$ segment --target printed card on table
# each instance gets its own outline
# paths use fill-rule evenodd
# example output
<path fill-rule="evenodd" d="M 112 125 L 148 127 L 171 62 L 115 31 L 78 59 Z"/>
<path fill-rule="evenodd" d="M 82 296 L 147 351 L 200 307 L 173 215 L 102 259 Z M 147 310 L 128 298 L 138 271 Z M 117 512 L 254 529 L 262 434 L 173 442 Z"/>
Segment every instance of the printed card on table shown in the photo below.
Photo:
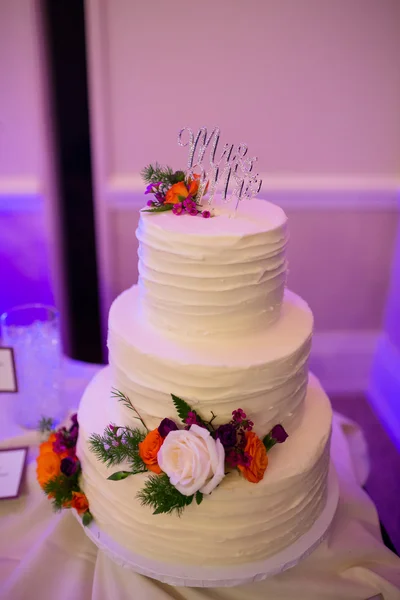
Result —
<path fill-rule="evenodd" d="M 26 447 L 21 447 L 19 448 L 12 448 L 0 449 L 0 499 L 6 499 L 17 498 L 20 493 L 22 480 L 24 473 L 28 448 Z"/>
<path fill-rule="evenodd" d="M 16 372 L 13 348 L 7 347 L 0 347 L 0 393 L 14 393 L 18 391 L 17 379 Z"/>

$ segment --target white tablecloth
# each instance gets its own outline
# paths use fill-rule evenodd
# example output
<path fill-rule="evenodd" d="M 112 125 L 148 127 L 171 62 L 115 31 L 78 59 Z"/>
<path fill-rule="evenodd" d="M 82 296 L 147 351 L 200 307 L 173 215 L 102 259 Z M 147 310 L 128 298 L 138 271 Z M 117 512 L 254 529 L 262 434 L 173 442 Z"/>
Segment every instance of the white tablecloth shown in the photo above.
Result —
<path fill-rule="evenodd" d="M 11 400 L 2 400 L 2 417 L 0 428 L 0 446 L 33 445 L 21 497 L 15 500 L 0 501 L 0 598 L 10 600 L 202 600 L 206 599 L 223 600 L 362 600 L 381 593 L 385 600 L 400 600 L 400 560 L 383 545 L 380 535 L 378 518 L 374 505 L 361 487 L 368 475 L 368 462 L 364 438 L 356 425 L 339 415 L 335 415 L 332 442 L 332 457 L 339 475 L 341 498 L 329 537 L 313 554 L 296 567 L 263 582 L 236 588 L 202 589 L 196 588 L 174 588 L 136 574 L 113 563 L 90 542 L 69 510 L 58 514 L 53 514 L 50 503 L 46 500 L 35 479 L 35 449 L 37 434 L 20 430 L 11 424 L 8 411 Z M 95 373 L 96 367 L 70 361 L 66 368 L 66 406 L 76 407 L 86 382 Z"/>

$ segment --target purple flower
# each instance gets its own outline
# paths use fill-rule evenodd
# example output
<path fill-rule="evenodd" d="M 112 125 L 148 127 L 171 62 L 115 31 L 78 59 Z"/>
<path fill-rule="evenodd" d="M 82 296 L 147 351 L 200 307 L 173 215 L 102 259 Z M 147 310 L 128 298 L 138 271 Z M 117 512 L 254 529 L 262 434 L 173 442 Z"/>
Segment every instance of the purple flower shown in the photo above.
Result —
<path fill-rule="evenodd" d="M 61 460 L 61 462 L 60 469 L 62 473 L 68 477 L 69 477 L 75 474 L 77 470 L 78 466 L 78 465 L 77 461 L 72 458 L 68 457 L 67 457 Z"/>
<path fill-rule="evenodd" d="M 165 438 L 170 432 L 178 429 L 178 428 L 176 424 L 173 420 L 166 418 L 164 418 L 161 422 L 158 428 L 158 431 L 161 436 L 161 437 Z"/>
<path fill-rule="evenodd" d="M 163 204 L 165 199 L 165 197 L 161 192 L 157 192 L 156 194 L 155 192 L 155 199 L 156 199 L 158 203 Z"/>
<path fill-rule="evenodd" d="M 191 208 L 188 212 L 189 215 L 193 216 L 197 216 L 198 212 L 199 212 L 197 208 L 197 207 L 195 208 Z"/>
<path fill-rule="evenodd" d="M 233 411 L 232 413 L 233 421 L 239 423 L 244 420 L 246 419 L 246 413 L 240 408 L 238 409 Z"/>
<path fill-rule="evenodd" d="M 156 183 L 151 183 L 146 187 L 145 194 L 154 193 L 162 183 L 163 182 L 158 182 Z"/>
<path fill-rule="evenodd" d="M 70 429 L 69 434 L 68 445 L 71 446 L 75 446 L 77 442 L 79 430 L 79 426 L 77 425 L 73 425 Z"/>
<path fill-rule="evenodd" d="M 112 442 L 112 446 L 117 447 L 121 444 L 120 443 L 118 440 L 113 440 Z"/>
<path fill-rule="evenodd" d="M 277 442 L 275 443 L 283 443 L 287 439 L 288 435 L 282 425 L 278 424 L 278 425 L 274 426 L 269 435 Z"/>
<path fill-rule="evenodd" d="M 77 415 L 76 413 L 72 415 L 71 418 L 72 425 L 78 425 L 78 420 Z"/>
<path fill-rule="evenodd" d="M 217 429 L 215 433 L 215 437 L 220 440 L 224 448 L 234 447 L 236 443 L 236 429 L 232 424 L 228 423 L 229 424 L 220 425 Z"/>
<path fill-rule="evenodd" d="M 210 218 L 211 216 L 211 215 L 210 211 L 206 210 L 205 209 L 202 213 L 202 217 L 205 218 Z"/>
<path fill-rule="evenodd" d="M 245 428 L 247 431 L 251 431 L 252 430 L 254 426 L 254 422 L 250 420 L 247 420 Z"/>
<path fill-rule="evenodd" d="M 147 206 L 152 207 L 154 206 L 154 202 L 152 200 L 148 200 L 147 202 Z"/>
<path fill-rule="evenodd" d="M 179 215 L 182 214 L 183 210 L 183 206 L 182 203 L 177 203 L 173 205 L 172 211 L 175 215 Z"/>
<path fill-rule="evenodd" d="M 110 445 L 106 443 L 105 442 L 103 446 L 105 451 L 108 451 L 110 449 Z"/>

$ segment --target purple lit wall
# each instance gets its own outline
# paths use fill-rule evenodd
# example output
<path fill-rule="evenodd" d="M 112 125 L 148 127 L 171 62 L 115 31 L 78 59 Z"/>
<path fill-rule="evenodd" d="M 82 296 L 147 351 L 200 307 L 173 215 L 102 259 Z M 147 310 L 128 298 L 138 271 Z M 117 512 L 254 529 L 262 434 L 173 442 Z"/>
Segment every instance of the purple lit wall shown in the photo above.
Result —
<path fill-rule="evenodd" d="M 50 273 L 51 258 L 50 245 L 51 234 L 45 214 L 45 190 L 47 185 L 45 163 L 47 159 L 45 127 L 45 109 L 41 47 L 42 39 L 40 27 L 39 2 L 4 0 L 0 4 L 0 313 L 15 305 L 29 302 L 54 303 L 53 290 Z"/>
<path fill-rule="evenodd" d="M 24 199 L 25 210 L 15 210 L 16 198 L 11 198 L 7 204 L 3 199 L 0 205 L 0 313 L 18 304 L 37 302 L 48 304 L 54 304 L 49 268 L 49 250 L 47 243 L 46 227 L 43 212 L 38 205 L 33 211 L 31 206 L 27 209 L 28 200 Z"/>

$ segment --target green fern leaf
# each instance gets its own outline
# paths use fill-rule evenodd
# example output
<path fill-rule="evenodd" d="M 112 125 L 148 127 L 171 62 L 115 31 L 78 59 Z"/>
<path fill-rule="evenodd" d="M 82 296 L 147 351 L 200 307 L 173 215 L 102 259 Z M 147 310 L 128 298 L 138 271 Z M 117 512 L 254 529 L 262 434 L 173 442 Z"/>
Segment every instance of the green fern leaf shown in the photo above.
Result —
<path fill-rule="evenodd" d="M 176 411 L 182 422 L 186 422 L 185 421 L 188 416 L 189 412 L 194 412 L 188 403 L 174 394 L 171 394 L 171 395 Z"/>

